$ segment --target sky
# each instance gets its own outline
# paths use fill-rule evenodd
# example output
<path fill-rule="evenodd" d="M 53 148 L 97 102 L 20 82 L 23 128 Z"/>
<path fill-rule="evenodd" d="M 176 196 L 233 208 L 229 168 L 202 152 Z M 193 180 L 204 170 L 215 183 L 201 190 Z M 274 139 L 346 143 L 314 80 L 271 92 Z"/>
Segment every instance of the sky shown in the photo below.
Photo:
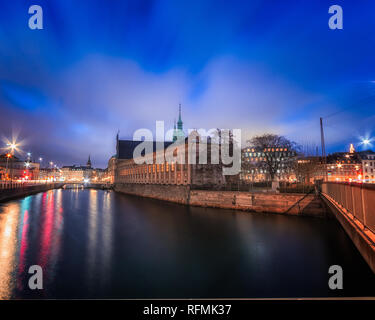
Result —
<path fill-rule="evenodd" d="M 375 72 L 374 68 L 375 28 L 375 1 L 272 1 L 192 0 L 188 1 L 118 0 L 56 0 L 10 1 L 0 0 L 0 143 L 3 148 L 6 140 L 16 136 L 21 145 L 20 156 L 30 151 L 34 159 L 41 157 L 45 163 L 52 161 L 59 165 L 85 164 L 89 155 L 95 167 L 106 167 L 108 159 L 115 153 L 115 137 L 119 129 L 121 138 L 131 139 L 136 129 L 145 128 L 155 131 L 155 120 L 165 121 L 166 130 L 172 128 L 174 120 L 178 117 L 178 104 L 182 104 L 182 117 L 185 129 L 203 128 L 207 130 L 213 128 L 242 129 L 242 144 L 255 135 L 265 133 L 281 134 L 295 141 L 311 152 L 320 146 L 319 118 L 323 117 L 327 152 L 346 151 L 352 142 L 358 150 L 364 149 L 361 140 L 375 136 Z M 28 27 L 29 7 L 35 3 L 43 8 L 43 30 L 32 30 Z M 341 5 L 343 10 L 343 30 L 331 30 L 328 26 L 329 17 L 328 8 L 334 4 Z"/>

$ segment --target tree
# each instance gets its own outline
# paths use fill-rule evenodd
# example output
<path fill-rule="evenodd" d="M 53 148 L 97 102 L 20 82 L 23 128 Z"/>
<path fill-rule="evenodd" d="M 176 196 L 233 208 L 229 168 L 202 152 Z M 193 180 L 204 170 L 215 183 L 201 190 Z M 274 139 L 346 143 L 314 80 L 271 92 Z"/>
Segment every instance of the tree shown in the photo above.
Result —
<path fill-rule="evenodd" d="M 255 149 L 258 155 L 258 160 L 254 164 L 257 168 L 262 169 L 268 174 L 272 181 L 275 179 L 275 176 L 280 176 L 284 172 L 288 172 L 293 168 L 296 155 L 297 157 L 298 145 L 294 142 L 289 140 L 283 136 L 272 134 L 265 134 L 256 136 L 246 142 L 250 143 L 250 147 Z"/>
<path fill-rule="evenodd" d="M 313 178 L 319 177 L 319 173 L 321 175 L 322 168 L 322 162 L 320 157 L 316 157 L 312 156 L 305 157 L 303 156 L 298 159 L 295 163 L 294 171 L 298 182 L 305 183 L 310 183 Z"/>

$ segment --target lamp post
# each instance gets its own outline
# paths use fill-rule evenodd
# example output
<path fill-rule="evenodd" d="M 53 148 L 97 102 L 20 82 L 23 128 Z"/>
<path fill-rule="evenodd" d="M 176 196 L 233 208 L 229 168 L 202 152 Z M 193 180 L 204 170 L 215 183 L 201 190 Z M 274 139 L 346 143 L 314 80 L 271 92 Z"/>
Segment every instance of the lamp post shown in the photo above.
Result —
<path fill-rule="evenodd" d="M 6 156 L 7 160 L 6 161 L 6 173 L 5 171 L 6 181 L 8 178 L 8 165 L 9 157 L 10 159 L 12 155 L 9 153 L 7 153 Z"/>
<path fill-rule="evenodd" d="M 51 168 L 51 172 L 53 172 L 53 177 L 54 175 L 53 167 L 53 163 L 51 160 L 50 163 L 49 163 Z"/>
<path fill-rule="evenodd" d="M 14 150 L 17 148 L 17 144 L 15 143 L 8 143 L 7 145 L 10 150 L 10 153 L 7 154 L 10 156 L 7 156 L 7 170 L 8 168 L 8 160 L 12 158 L 14 154 Z M 11 166 L 11 182 L 13 179 L 13 166 Z"/>

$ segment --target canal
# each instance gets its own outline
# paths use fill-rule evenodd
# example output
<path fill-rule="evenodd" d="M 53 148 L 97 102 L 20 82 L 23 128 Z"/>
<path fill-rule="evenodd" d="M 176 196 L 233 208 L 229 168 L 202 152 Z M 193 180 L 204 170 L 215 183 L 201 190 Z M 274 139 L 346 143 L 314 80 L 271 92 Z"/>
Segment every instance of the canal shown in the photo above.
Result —
<path fill-rule="evenodd" d="M 290 297 L 375 296 L 375 277 L 350 240 L 335 220 L 241 212 L 230 210 L 190 207 L 99 190 L 59 190 L 45 192 L 0 204 L 0 298 L 187 298 Z M 332 291 L 328 287 L 328 270 L 330 265 L 341 265 L 344 272 L 344 289 Z M 32 265 L 40 265 L 43 270 L 43 290 L 29 290 L 28 285 L 28 268 Z"/>

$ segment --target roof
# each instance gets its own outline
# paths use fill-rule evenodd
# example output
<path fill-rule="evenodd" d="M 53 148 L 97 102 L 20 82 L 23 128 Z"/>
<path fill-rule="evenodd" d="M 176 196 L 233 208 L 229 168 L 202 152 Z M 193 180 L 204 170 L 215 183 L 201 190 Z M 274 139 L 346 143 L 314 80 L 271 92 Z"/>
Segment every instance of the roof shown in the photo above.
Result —
<path fill-rule="evenodd" d="M 327 155 L 327 163 L 330 164 L 335 163 L 338 161 L 345 163 L 360 163 L 361 161 L 359 154 L 357 152 L 353 153 L 343 152 L 337 152 Z"/>
<path fill-rule="evenodd" d="M 140 143 L 145 142 L 143 141 L 123 140 L 118 140 L 117 149 L 117 155 L 116 155 L 118 159 L 132 159 L 134 150 Z M 156 151 L 156 141 L 149 142 L 152 143 L 153 151 Z M 166 148 L 174 142 L 164 142 L 164 149 Z"/>
<path fill-rule="evenodd" d="M 63 166 L 61 169 L 79 170 L 94 170 L 90 167 L 86 166 L 79 166 L 74 165 L 70 166 Z"/>

